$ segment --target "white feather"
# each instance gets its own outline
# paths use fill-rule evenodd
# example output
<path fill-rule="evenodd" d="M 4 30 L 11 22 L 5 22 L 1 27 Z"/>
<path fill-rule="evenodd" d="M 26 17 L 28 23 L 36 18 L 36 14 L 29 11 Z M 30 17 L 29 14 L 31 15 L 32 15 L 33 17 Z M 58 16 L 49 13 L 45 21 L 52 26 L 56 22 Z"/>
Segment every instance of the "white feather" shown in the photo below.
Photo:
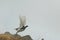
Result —
<path fill-rule="evenodd" d="M 26 25 L 26 16 L 19 16 L 20 22 L 19 28 L 20 28 Z"/>

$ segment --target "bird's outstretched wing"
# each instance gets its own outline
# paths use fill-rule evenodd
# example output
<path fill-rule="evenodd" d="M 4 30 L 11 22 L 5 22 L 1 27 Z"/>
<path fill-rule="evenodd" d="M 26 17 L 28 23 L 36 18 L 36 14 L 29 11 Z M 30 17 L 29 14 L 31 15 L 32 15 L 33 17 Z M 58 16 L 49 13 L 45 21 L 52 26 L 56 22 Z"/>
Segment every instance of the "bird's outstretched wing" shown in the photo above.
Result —
<path fill-rule="evenodd" d="M 26 25 L 26 16 L 19 16 L 20 23 L 18 28 L 16 28 L 16 30 L 20 30 L 22 27 Z"/>
<path fill-rule="evenodd" d="M 19 17 L 20 21 L 20 26 L 19 27 L 21 28 L 26 25 L 26 16 L 21 16 Z"/>

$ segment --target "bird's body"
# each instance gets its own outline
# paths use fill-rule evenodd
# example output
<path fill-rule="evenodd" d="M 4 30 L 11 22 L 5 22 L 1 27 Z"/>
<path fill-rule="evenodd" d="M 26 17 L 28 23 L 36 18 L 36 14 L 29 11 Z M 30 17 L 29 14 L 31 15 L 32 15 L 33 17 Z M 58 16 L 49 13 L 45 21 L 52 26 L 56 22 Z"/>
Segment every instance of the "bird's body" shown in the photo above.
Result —
<path fill-rule="evenodd" d="M 28 27 L 28 25 L 26 25 L 26 17 L 25 16 L 22 16 L 22 17 L 21 16 L 19 18 L 20 19 L 20 24 L 19 27 L 15 29 L 17 31 L 16 34 L 23 31 Z M 25 25 L 26 25 L 26 26 Z"/>
<path fill-rule="evenodd" d="M 23 27 L 19 29 L 20 28 L 16 28 L 17 31 L 16 34 L 25 30 L 28 26 L 23 26 Z"/>

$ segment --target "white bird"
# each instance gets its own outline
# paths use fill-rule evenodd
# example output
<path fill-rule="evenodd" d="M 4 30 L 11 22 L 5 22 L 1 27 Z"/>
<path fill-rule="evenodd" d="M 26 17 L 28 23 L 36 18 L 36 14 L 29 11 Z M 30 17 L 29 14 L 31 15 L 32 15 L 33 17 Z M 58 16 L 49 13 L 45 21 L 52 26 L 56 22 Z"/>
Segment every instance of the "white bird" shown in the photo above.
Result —
<path fill-rule="evenodd" d="M 16 30 L 17 31 L 16 34 L 23 31 L 28 27 L 28 25 L 26 25 L 26 17 L 24 16 L 18 18 L 20 18 L 20 24 L 18 28 L 16 28 Z M 26 25 L 26 26 L 25 25 Z"/>

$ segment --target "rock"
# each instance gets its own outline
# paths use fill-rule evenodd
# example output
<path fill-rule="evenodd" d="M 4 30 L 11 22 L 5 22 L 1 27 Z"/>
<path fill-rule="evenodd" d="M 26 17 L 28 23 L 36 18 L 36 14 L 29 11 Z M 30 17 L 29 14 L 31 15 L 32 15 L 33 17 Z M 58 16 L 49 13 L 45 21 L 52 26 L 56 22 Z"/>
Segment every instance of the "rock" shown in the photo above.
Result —
<path fill-rule="evenodd" d="M 10 35 L 0 34 L 0 40 L 18 40 L 14 38 L 14 37 Z"/>
<path fill-rule="evenodd" d="M 32 38 L 28 35 L 21 37 L 21 36 L 17 34 L 18 35 L 14 34 L 14 35 L 9 32 L 5 32 L 4 34 L 0 34 L 0 40 L 32 40 Z"/>
<path fill-rule="evenodd" d="M 23 35 L 22 40 L 32 40 L 32 38 L 28 35 L 24 36 Z"/>

